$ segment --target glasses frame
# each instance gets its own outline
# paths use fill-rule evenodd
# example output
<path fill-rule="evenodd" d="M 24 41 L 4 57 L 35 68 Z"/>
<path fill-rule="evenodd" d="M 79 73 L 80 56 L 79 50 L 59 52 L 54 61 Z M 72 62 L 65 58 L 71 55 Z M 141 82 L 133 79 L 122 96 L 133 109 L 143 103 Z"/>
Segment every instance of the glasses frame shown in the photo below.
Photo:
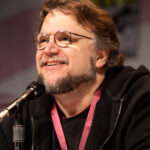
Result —
<path fill-rule="evenodd" d="M 59 47 L 64 48 L 68 47 L 68 45 L 72 44 L 71 41 L 72 43 L 72 39 L 71 35 L 73 35 L 88 39 L 92 40 L 95 38 L 87 36 L 83 35 L 82 35 L 75 33 L 65 30 L 59 30 L 53 34 L 49 34 L 43 33 L 37 34 L 36 39 L 36 43 L 35 41 L 38 50 L 42 50 L 46 48 L 47 44 L 46 46 L 42 48 L 38 48 L 38 43 L 40 45 L 38 42 L 37 37 L 41 35 L 42 36 L 47 36 L 48 38 L 48 40 L 47 45 L 49 41 L 51 35 L 54 35 L 54 40 L 55 44 Z M 64 32 L 69 34 L 69 43 L 64 46 L 59 45 L 57 42 L 56 37 L 55 39 L 56 35 L 57 34 L 59 33 L 57 32 L 62 32 L 63 33 Z"/>

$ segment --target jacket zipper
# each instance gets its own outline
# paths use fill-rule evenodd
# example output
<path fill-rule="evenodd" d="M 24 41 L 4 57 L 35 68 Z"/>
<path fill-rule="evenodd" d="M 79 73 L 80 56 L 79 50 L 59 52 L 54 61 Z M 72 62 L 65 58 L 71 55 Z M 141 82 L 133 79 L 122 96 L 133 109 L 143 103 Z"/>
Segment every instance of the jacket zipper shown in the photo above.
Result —
<path fill-rule="evenodd" d="M 122 107 L 123 98 L 121 99 L 120 100 L 120 105 L 119 110 L 116 121 L 114 127 L 111 132 L 107 138 L 101 146 L 99 150 L 102 150 L 104 146 L 110 138 L 112 135 L 116 127 L 121 113 Z"/>
<path fill-rule="evenodd" d="M 35 137 L 34 133 L 35 135 L 34 123 L 33 116 L 31 116 L 32 129 L 32 146 L 31 150 L 34 150 L 34 135 Z"/>

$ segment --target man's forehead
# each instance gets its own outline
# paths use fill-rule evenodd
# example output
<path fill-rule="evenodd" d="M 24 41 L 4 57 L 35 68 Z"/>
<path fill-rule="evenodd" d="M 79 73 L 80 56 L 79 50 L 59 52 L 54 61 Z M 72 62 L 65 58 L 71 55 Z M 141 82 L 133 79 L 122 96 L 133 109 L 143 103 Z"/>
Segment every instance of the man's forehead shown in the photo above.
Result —
<path fill-rule="evenodd" d="M 61 29 L 66 30 L 72 32 L 83 33 L 88 34 L 86 33 L 87 31 L 83 26 L 77 22 L 76 18 L 72 15 L 67 15 L 59 11 L 55 10 L 56 11 L 49 12 L 45 18 L 42 25 L 41 30 L 41 32 L 45 32 L 48 33 L 48 29 L 51 34 L 52 31 L 55 32 Z"/>

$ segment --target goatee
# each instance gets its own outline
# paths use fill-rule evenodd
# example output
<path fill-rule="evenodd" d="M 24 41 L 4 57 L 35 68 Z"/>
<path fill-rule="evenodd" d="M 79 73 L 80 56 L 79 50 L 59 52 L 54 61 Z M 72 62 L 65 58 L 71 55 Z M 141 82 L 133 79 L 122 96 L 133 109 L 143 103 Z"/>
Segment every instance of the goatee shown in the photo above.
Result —
<path fill-rule="evenodd" d="M 66 75 L 66 77 L 61 78 L 56 81 L 55 84 L 49 84 L 44 78 L 41 74 L 39 74 L 38 79 L 38 81 L 42 82 L 45 86 L 46 90 L 46 93 L 53 95 L 58 94 L 64 94 L 72 91 L 79 87 L 81 84 L 89 82 L 95 79 L 96 77 L 96 70 L 94 65 L 94 61 L 91 57 L 91 63 L 88 73 L 86 74 L 83 73 L 79 75 L 69 75 L 71 74 Z"/>

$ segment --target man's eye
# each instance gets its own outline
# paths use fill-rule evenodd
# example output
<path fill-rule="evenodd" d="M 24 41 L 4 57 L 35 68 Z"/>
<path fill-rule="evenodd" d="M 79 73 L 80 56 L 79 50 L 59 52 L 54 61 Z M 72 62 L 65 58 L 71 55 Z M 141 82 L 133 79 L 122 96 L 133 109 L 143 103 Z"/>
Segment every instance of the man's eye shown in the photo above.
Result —
<path fill-rule="evenodd" d="M 59 38 L 58 36 L 58 41 L 70 41 L 70 38 L 67 36 L 60 36 Z"/>
<path fill-rule="evenodd" d="M 63 37 L 63 39 L 61 40 L 66 41 L 67 41 L 71 40 L 67 37 Z"/>
<path fill-rule="evenodd" d="M 47 39 L 43 38 L 44 39 L 40 39 L 39 43 L 47 43 L 49 41 Z"/>

